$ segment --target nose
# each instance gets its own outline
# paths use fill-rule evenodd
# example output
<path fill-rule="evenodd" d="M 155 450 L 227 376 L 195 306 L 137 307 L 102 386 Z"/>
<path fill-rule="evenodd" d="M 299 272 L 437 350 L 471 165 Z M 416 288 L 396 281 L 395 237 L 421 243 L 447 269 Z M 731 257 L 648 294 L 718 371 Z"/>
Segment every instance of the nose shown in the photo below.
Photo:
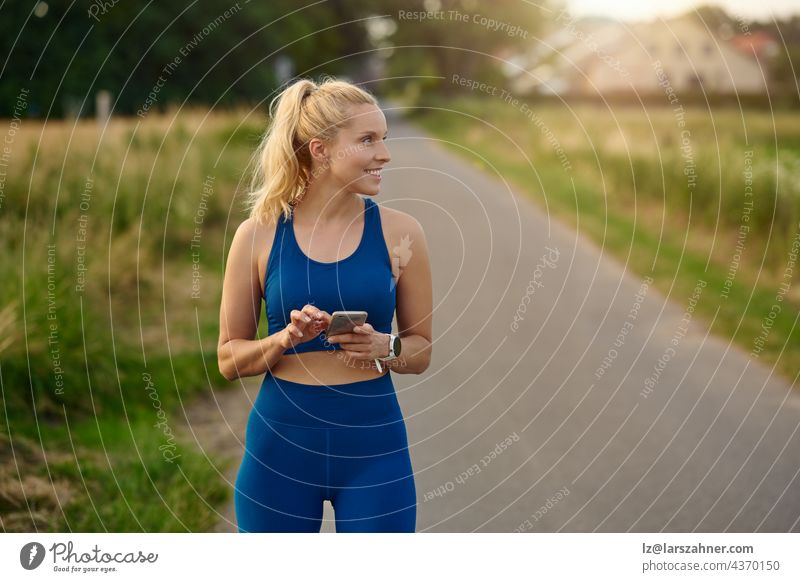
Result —
<path fill-rule="evenodd" d="M 391 160 L 391 156 L 388 148 L 385 142 L 381 140 L 381 146 L 376 154 L 376 159 L 382 161 L 383 163 L 387 163 Z"/>

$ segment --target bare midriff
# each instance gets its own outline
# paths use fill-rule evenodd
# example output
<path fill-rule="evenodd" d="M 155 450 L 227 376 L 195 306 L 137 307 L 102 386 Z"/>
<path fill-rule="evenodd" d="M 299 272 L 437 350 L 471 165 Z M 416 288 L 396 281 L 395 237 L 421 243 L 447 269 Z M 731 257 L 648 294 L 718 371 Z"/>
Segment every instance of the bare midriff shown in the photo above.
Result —
<path fill-rule="evenodd" d="M 344 384 L 377 378 L 390 372 L 385 368 L 383 373 L 379 373 L 373 360 L 358 360 L 348 357 L 340 350 L 324 350 L 318 351 L 284 354 L 273 367 L 271 371 L 276 378 L 302 384 L 321 385 L 329 385 Z"/>

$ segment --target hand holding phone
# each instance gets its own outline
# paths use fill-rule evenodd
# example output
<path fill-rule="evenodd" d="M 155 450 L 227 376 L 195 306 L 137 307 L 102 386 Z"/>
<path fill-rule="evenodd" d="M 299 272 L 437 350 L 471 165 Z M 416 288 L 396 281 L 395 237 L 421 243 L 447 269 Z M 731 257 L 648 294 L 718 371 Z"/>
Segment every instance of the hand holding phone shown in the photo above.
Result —
<path fill-rule="evenodd" d="M 326 331 L 326 336 L 328 337 L 339 334 L 353 332 L 354 327 L 362 325 L 366 322 L 367 316 L 367 311 L 335 311 L 331 316 L 330 323 Z"/>
<path fill-rule="evenodd" d="M 354 327 L 364 325 L 367 318 L 367 311 L 335 311 L 331 316 L 331 321 L 326 332 L 326 337 L 330 337 L 339 334 L 354 333 Z M 384 370 L 380 360 L 375 359 L 376 369 L 382 374 Z"/>

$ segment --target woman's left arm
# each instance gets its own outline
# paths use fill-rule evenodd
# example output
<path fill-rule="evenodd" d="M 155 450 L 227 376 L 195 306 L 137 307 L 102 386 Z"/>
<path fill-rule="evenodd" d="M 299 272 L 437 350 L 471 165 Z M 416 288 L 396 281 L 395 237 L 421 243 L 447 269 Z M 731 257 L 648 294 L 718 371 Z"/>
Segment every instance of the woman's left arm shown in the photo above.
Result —
<path fill-rule="evenodd" d="M 400 259 L 400 270 L 396 277 L 396 309 L 398 333 L 401 339 L 401 352 L 398 358 L 382 363 L 398 373 L 409 374 L 420 374 L 430 366 L 432 351 L 432 280 L 429 254 L 424 232 L 419 222 L 411 215 L 401 214 L 400 228 L 396 232 L 401 243 L 391 254 L 394 263 L 395 256 Z"/>
<path fill-rule="evenodd" d="M 395 359 L 383 361 L 382 365 L 402 374 L 420 374 L 430 366 L 432 351 L 432 281 L 429 254 L 423 229 L 415 217 L 398 211 L 391 238 L 401 243 L 390 252 L 393 266 L 398 267 L 395 275 L 396 291 L 396 311 L 398 326 L 398 335 L 401 339 L 401 354 Z M 340 342 L 345 356 L 375 368 L 374 358 L 387 356 L 389 348 L 389 335 L 375 331 L 369 323 L 355 327 L 354 333 L 339 334 L 326 338 L 331 342 Z"/>

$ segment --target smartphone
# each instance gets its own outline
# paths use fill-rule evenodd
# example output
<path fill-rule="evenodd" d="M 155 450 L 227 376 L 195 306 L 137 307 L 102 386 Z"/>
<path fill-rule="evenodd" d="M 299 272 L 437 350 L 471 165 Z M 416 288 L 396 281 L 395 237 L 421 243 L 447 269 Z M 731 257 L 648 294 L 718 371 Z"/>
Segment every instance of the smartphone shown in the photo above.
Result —
<path fill-rule="evenodd" d="M 366 322 L 367 316 L 367 311 L 334 311 L 331 315 L 331 321 L 326 331 L 326 337 L 343 333 L 351 333 L 354 327 L 362 325 Z"/>

